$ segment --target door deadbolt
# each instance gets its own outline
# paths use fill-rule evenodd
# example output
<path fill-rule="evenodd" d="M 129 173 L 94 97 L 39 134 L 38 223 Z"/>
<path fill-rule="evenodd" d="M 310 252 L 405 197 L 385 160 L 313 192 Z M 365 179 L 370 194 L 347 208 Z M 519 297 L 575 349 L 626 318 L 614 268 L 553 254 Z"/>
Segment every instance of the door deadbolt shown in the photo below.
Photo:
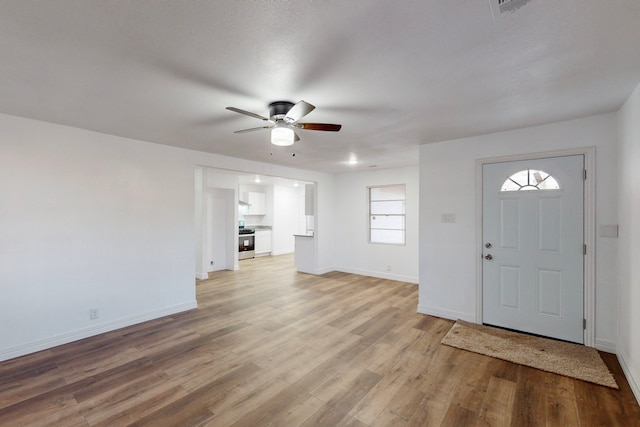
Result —
<path fill-rule="evenodd" d="M 484 258 L 487 260 L 492 260 L 493 258 L 494 257 L 490 254 L 487 254 Z"/>
<path fill-rule="evenodd" d="M 490 247 L 491 249 L 492 245 L 491 243 L 487 243 L 486 242 L 485 247 L 489 249 Z"/>

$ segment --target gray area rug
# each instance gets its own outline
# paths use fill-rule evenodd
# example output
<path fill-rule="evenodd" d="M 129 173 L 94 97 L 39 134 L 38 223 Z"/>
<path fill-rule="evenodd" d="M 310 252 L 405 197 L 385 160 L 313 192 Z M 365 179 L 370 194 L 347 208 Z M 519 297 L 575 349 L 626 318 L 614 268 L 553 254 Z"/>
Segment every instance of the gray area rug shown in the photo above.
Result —
<path fill-rule="evenodd" d="M 458 320 L 442 340 L 442 344 L 461 349 L 532 367 L 545 371 L 617 389 L 620 388 L 595 348 L 513 332 L 497 328 L 474 324 Z"/>

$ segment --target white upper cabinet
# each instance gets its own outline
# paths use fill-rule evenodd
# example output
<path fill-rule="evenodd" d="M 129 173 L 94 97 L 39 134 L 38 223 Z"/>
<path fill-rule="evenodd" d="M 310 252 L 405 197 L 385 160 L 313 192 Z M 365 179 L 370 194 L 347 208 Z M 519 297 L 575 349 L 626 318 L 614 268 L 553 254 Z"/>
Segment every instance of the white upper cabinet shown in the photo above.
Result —
<path fill-rule="evenodd" d="M 248 192 L 248 200 L 249 205 L 247 215 L 266 215 L 266 197 L 265 193 L 255 192 Z"/>

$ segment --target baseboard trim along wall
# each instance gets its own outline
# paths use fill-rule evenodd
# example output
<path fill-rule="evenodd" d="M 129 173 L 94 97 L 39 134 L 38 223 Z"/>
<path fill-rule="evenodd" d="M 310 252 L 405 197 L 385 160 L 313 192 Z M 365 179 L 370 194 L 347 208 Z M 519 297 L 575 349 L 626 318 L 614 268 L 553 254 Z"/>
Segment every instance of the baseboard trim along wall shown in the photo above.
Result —
<path fill-rule="evenodd" d="M 329 267 L 324 267 L 326 268 L 321 268 L 315 269 L 313 274 L 318 275 L 320 275 L 328 273 L 333 271 L 337 271 L 333 268 Z"/>
<path fill-rule="evenodd" d="M 610 342 L 609 341 L 596 339 L 594 343 L 594 347 L 598 350 L 609 353 L 616 354 L 617 350 L 617 348 L 616 343 Z"/>
<path fill-rule="evenodd" d="M 640 383 L 637 381 L 640 381 L 640 377 L 636 377 L 629 367 L 626 361 L 628 358 L 624 349 L 619 346 L 617 350 L 617 357 L 626 378 L 638 403 L 640 404 Z"/>
<path fill-rule="evenodd" d="M 290 254 L 294 253 L 293 250 L 285 250 L 281 251 L 275 251 L 271 252 L 272 257 L 273 256 L 277 256 L 281 255 Z"/>
<path fill-rule="evenodd" d="M 40 340 L 0 352 L 0 362 L 44 350 L 86 338 L 115 330 L 136 324 L 193 309 L 197 308 L 197 301 L 193 301 L 180 304 L 114 321 L 107 322 L 94 326 Z"/>
<path fill-rule="evenodd" d="M 452 320 L 456 320 L 460 319 L 472 323 L 476 323 L 476 318 L 474 314 L 464 313 L 436 308 L 423 305 L 418 305 L 418 313 L 439 317 Z"/>
<path fill-rule="evenodd" d="M 405 282 L 409 283 L 418 284 L 418 277 L 402 275 L 395 274 L 376 271 L 362 270 L 350 268 L 342 267 L 338 266 L 333 269 L 335 271 L 372 277 L 380 278 L 390 280 Z"/>

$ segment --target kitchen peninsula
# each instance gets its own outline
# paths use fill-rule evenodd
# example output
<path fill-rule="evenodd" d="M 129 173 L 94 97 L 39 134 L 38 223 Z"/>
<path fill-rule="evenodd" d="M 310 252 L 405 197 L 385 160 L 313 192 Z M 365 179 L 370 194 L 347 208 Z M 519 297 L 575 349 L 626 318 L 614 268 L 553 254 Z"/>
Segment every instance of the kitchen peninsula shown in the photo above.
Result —
<path fill-rule="evenodd" d="M 316 241 L 314 237 L 314 232 L 311 231 L 304 234 L 294 234 L 295 240 L 295 262 L 297 271 L 304 273 L 315 274 Z"/>

